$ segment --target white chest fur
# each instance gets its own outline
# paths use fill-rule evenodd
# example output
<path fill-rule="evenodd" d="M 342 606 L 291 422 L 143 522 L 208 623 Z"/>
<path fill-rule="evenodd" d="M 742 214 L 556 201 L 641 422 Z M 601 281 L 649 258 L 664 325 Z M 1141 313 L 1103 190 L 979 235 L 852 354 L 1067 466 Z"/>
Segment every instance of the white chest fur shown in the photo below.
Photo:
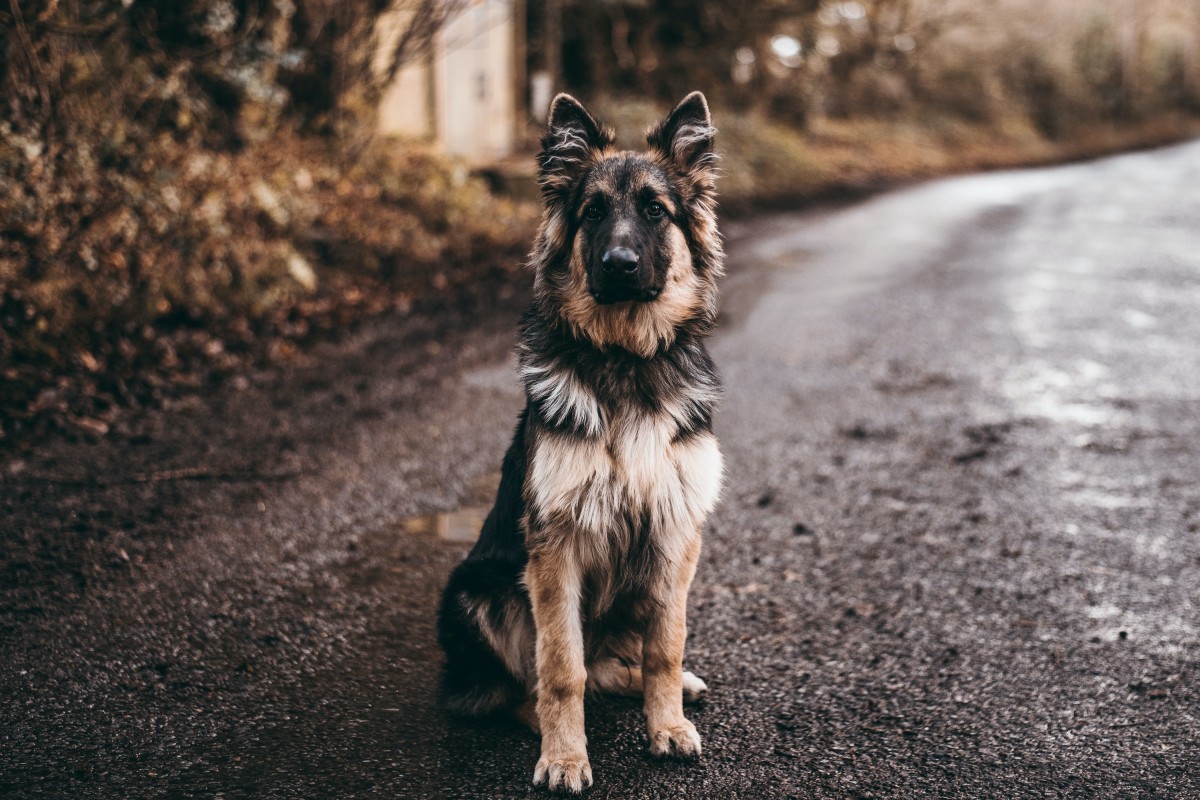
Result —
<path fill-rule="evenodd" d="M 678 427 L 673 415 L 633 413 L 608 421 L 601 435 L 585 438 L 567 435 L 547 434 L 537 437 L 529 475 L 529 489 L 542 517 L 567 520 L 584 539 L 602 542 L 615 532 L 614 526 L 625 525 L 630 517 L 647 516 L 653 529 L 675 538 L 685 538 L 694 531 L 713 508 L 719 496 L 723 463 L 715 436 L 708 432 L 679 442 L 671 442 Z"/>

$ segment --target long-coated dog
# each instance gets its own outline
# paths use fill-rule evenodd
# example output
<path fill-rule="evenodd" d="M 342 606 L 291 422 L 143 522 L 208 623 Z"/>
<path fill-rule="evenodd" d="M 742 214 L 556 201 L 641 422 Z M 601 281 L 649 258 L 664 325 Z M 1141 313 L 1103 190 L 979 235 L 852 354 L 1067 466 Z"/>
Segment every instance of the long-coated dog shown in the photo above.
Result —
<path fill-rule="evenodd" d="M 521 323 L 517 354 L 527 401 L 504 461 L 497 497 L 476 545 L 450 577 L 440 609 L 439 638 L 447 656 L 443 693 L 450 709 L 468 715 L 509 709 L 541 734 L 541 753 L 532 782 L 577 793 L 592 782 L 584 725 L 584 694 L 588 689 L 643 697 L 651 753 L 695 758 L 701 751 L 700 736 L 683 712 L 683 702 L 707 691 L 703 681 L 683 669 L 687 595 L 700 554 L 702 525 L 719 497 L 723 463 L 711 425 L 720 382 L 703 341 L 714 326 L 724 257 L 715 214 L 715 133 L 704 96 L 695 91 L 649 132 L 647 152 L 616 151 L 613 134 L 567 94 L 554 99 L 537 164 L 545 211 L 530 260 L 535 271 L 534 298 Z"/>

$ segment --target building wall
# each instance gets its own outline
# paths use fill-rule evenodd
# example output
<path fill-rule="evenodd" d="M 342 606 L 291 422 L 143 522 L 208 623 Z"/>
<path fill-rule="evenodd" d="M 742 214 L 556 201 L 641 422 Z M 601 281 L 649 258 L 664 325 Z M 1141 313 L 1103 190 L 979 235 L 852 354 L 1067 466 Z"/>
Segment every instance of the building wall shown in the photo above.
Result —
<path fill-rule="evenodd" d="M 514 150 L 517 110 L 516 52 L 516 7 L 513 0 L 473 0 L 438 33 L 430 62 L 407 64 L 383 93 L 378 116 L 380 133 L 432 138 L 447 152 L 472 161 L 487 161 L 506 155 Z M 403 29 L 404 11 L 392 11 L 381 19 L 379 31 L 381 63 Z"/>
<path fill-rule="evenodd" d="M 425 63 L 416 63 L 403 66 L 381 97 L 377 120 L 378 130 L 385 135 L 397 135 L 415 138 L 432 138 L 434 134 L 429 100 L 431 80 L 429 65 Z"/>
<path fill-rule="evenodd" d="M 432 78 L 428 57 L 415 59 L 401 67 L 393 81 L 383 91 L 378 110 L 377 122 L 378 130 L 385 135 L 397 135 L 418 138 L 432 138 L 435 132 L 430 104 Z M 404 4 L 404 0 L 397 0 L 392 9 L 381 15 L 376 27 L 377 47 L 372 67 L 377 77 L 385 73 L 390 63 L 392 53 L 410 18 L 411 12 Z"/>
<path fill-rule="evenodd" d="M 493 158 L 512 152 L 515 124 L 515 107 L 513 95 L 513 16 L 511 0 L 480 0 L 473 2 L 441 31 L 435 56 L 435 91 L 439 142 L 451 153 L 469 158 Z"/>

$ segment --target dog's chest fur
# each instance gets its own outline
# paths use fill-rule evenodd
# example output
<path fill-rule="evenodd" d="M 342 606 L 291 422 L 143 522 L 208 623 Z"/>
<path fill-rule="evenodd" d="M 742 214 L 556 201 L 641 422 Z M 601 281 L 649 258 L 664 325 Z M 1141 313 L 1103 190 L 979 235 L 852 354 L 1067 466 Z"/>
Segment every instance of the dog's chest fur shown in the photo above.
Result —
<path fill-rule="evenodd" d="M 675 355 L 673 360 L 623 369 L 593 368 L 586 358 L 576 359 L 569 368 L 561 361 L 525 361 L 522 366 L 530 403 L 540 421 L 532 444 L 525 496 L 541 530 L 529 530 L 530 539 L 552 538 L 556 547 L 568 547 L 585 573 L 624 571 L 636 582 L 639 569 L 654 570 L 660 561 L 678 562 L 718 498 L 723 462 L 711 428 L 711 407 L 716 397 L 716 378 L 703 350 Z M 704 362 L 699 370 L 692 360 Z"/>
<path fill-rule="evenodd" d="M 707 432 L 675 442 L 672 420 L 633 413 L 611 419 L 603 435 L 583 438 L 546 432 L 536 439 L 528 490 L 540 514 L 547 520 L 567 522 L 589 540 L 605 540 L 631 525 L 656 531 L 695 527 L 711 509 L 720 486 L 721 460 L 715 437 Z"/>

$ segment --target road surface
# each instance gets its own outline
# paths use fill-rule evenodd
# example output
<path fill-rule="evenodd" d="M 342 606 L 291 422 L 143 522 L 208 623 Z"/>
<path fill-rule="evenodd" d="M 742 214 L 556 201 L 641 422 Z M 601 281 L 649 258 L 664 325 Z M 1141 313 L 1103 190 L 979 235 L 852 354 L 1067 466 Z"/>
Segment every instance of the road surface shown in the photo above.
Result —
<path fill-rule="evenodd" d="M 724 317 L 712 346 L 728 388 L 717 423 L 729 469 L 724 501 L 712 520 L 692 599 L 688 667 L 709 681 L 711 696 L 691 714 L 705 742 L 699 764 L 657 763 L 646 754 L 639 708 L 632 700 L 589 700 L 588 728 L 596 798 L 829 798 L 1200 797 L 1200 151 L 1197 143 L 1081 165 L 950 179 L 890 193 L 844 209 L 774 216 L 733 225 Z M 291 368 L 253 374 L 159 412 L 136 414 L 104 441 L 50 442 L 0 463 L 3 575 L 0 624 L 0 796 L 7 798 L 529 798 L 538 742 L 516 726 L 453 723 L 434 705 L 439 663 L 432 624 L 438 590 L 469 538 L 521 404 L 509 355 L 521 292 L 436 317 L 376 321 Z"/>

